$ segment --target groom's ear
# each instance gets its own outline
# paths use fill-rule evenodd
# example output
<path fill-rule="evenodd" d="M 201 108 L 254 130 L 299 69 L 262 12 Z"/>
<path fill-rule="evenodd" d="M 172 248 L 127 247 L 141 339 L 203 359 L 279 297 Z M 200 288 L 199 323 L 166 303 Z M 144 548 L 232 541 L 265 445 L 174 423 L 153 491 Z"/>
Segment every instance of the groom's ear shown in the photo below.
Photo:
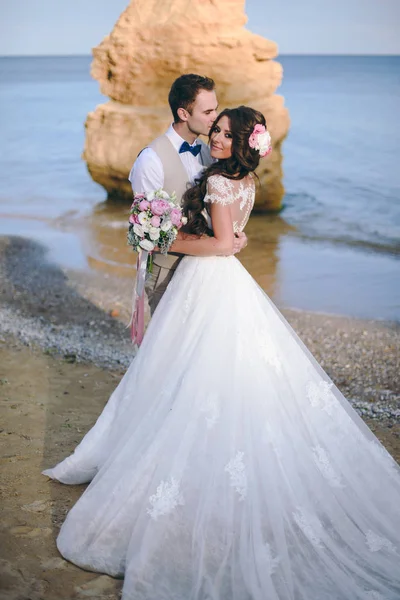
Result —
<path fill-rule="evenodd" d="M 189 114 L 187 110 L 181 107 L 177 109 L 177 113 L 180 120 L 186 122 L 188 119 Z"/>

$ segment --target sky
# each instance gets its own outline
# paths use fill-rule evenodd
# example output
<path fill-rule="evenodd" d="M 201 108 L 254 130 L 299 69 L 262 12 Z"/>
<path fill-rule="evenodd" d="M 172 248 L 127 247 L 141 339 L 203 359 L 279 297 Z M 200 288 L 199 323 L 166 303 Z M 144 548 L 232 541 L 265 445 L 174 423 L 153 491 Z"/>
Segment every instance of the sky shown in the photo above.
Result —
<path fill-rule="evenodd" d="M 400 54 L 400 0 L 246 0 L 246 12 L 249 18 L 247 26 L 250 30 L 278 43 L 280 54 Z M 129 0 L 0 0 L 0 55 L 75 55 L 90 54 L 92 47 L 97 45 L 112 28 L 121 13 L 128 4 Z"/>

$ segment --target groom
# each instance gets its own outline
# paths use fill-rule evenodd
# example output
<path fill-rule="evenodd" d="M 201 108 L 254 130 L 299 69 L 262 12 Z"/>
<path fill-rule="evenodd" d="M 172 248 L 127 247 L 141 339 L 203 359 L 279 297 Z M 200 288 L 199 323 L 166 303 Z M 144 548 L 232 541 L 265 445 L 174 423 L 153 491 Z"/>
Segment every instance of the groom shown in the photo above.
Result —
<path fill-rule="evenodd" d="M 201 135 L 207 136 L 216 117 L 218 105 L 215 90 L 215 84 L 212 79 L 194 74 L 185 74 L 175 80 L 170 90 L 168 98 L 174 121 L 165 134 L 155 139 L 140 153 L 131 170 L 129 177 L 133 191 L 137 193 L 154 191 L 161 188 L 171 195 L 173 191 L 180 200 L 188 186 L 193 183 L 203 170 L 213 162 L 208 146 L 197 138 Z M 179 248 L 179 253 L 171 251 L 166 256 L 156 251 L 153 255 L 153 270 L 146 282 L 146 290 L 152 315 L 166 289 L 178 265 L 184 254 L 193 255 L 198 253 L 190 247 L 194 240 L 186 239 L 177 241 L 175 246 Z M 244 233 L 235 239 L 233 253 L 239 252 L 248 242 Z M 212 238 L 204 239 L 202 255 L 207 251 L 207 244 L 210 248 L 208 256 L 215 255 Z"/>

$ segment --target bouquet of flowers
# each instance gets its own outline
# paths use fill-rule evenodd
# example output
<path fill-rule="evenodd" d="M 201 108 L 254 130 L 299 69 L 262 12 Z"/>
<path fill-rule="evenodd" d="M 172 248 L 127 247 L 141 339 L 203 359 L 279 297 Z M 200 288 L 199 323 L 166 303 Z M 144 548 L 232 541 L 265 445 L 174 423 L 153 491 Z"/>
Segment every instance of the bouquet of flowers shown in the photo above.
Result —
<path fill-rule="evenodd" d="M 144 288 L 146 272 L 152 272 L 152 254 L 155 249 L 165 255 L 176 238 L 180 228 L 187 223 L 187 219 L 182 214 L 182 210 L 177 201 L 175 194 L 170 195 L 161 189 L 153 192 L 134 194 L 134 199 L 130 210 L 129 227 L 127 235 L 128 242 L 138 254 L 136 285 L 134 290 L 132 316 L 130 324 L 132 341 L 139 346 L 143 338 L 144 332 Z"/>
<path fill-rule="evenodd" d="M 177 236 L 178 230 L 188 221 L 182 214 L 182 208 L 177 204 L 176 194 L 169 195 L 161 189 L 154 192 L 135 194 L 132 206 L 130 211 L 128 237 L 128 244 L 132 246 L 135 251 L 140 252 L 144 250 L 150 253 L 156 248 L 163 254 L 166 254 Z"/>

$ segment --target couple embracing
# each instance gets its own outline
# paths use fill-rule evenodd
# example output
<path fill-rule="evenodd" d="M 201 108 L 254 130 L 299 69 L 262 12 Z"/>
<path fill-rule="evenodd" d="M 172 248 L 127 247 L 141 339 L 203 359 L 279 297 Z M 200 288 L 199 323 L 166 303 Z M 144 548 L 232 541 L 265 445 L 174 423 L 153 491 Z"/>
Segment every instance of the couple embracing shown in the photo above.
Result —
<path fill-rule="evenodd" d="M 83 568 L 124 578 L 122 600 L 397 600 L 400 596 L 400 470 L 394 461 L 335 386 L 261 288 L 233 255 L 247 243 L 243 231 L 254 204 L 255 182 L 253 173 L 261 157 L 271 151 L 264 115 L 248 107 L 225 110 L 218 116 L 213 81 L 189 74 L 175 81 L 169 97 L 175 124 L 140 154 L 129 176 L 135 193 L 161 189 L 181 196 L 187 224 L 167 255 L 156 255 L 147 288 L 152 317 L 139 351 L 95 424 L 68 458 L 43 473 L 65 484 L 91 483 L 68 515 L 56 542 L 63 557 Z M 196 136 L 210 133 L 210 150 Z"/>
<path fill-rule="evenodd" d="M 202 176 L 203 183 L 215 172 L 229 177 L 238 175 L 233 171 L 238 161 L 229 170 L 233 172 L 221 173 L 220 167 L 215 165 L 216 161 L 229 158 L 232 152 L 232 114 L 234 118 L 233 126 L 237 128 L 236 136 L 250 131 L 257 123 L 262 124 L 264 120 L 261 114 L 247 107 L 240 107 L 231 111 L 225 110 L 217 117 L 218 102 L 213 79 L 189 73 L 178 78 L 171 87 L 168 100 L 174 121 L 165 134 L 156 139 L 140 153 L 130 173 L 129 177 L 134 193 L 149 192 L 162 188 L 169 194 L 175 193 L 181 199 L 186 213 L 193 208 L 189 198 L 193 197 L 193 190 L 185 196 L 185 192 Z M 146 288 L 151 314 L 155 310 L 183 255 L 202 256 L 228 255 L 238 253 L 247 243 L 246 235 L 237 228 L 233 242 L 228 248 L 221 246 L 220 240 L 214 235 L 200 237 L 180 235 L 166 257 L 160 253 L 154 253 L 152 275 L 147 279 Z M 210 140 L 209 146 L 199 139 L 199 135 L 208 136 Z M 218 179 L 213 178 L 209 183 L 210 191 L 215 186 Z M 242 149 L 237 143 L 236 152 L 242 153 Z"/>

